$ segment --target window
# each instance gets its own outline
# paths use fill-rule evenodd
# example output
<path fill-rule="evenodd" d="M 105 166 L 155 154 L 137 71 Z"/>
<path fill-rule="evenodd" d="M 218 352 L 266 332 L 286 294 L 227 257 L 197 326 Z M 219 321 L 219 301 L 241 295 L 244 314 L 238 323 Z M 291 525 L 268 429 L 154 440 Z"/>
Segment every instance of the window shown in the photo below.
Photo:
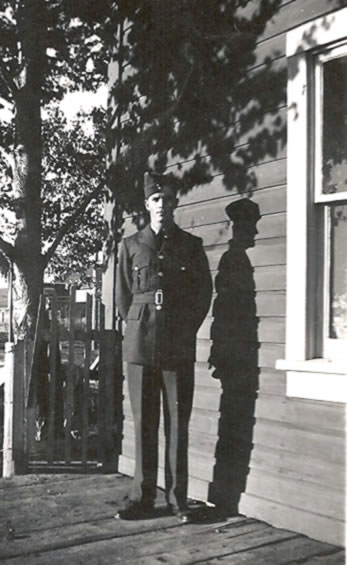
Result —
<path fill-rule="evenodd" d="M 347 85 L 347 9 L 342 9 L 290 31 L 287 36 L 288 75 L 288 172 L 287 203 L 287 314 L 286 359 L 277 362 L 277 367 L 287 371 L 287 391 L 288 395 L 321 400 L 347 401 L 346 370 L 347 330 Z"/>
<path fill-rule="evenodd" d="M 314 59 L 314 119 L 315 147 L 314 204 L 322 207 L 324 240 L 323 270 L 322 333 L 322 357 L 336 359 L 346 357 L 347 343 L 347 209 L 346 201 L 347 197 L 347 43 L 318 54 Z"/>

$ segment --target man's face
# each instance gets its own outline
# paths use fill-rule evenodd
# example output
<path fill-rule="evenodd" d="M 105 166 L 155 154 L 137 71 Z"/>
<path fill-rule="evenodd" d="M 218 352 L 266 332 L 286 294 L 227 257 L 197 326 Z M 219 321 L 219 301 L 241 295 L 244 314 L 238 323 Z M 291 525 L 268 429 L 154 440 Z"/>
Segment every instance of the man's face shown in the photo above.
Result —
<path fill-rule="evenodd" d="M 152 226 L 164 227 L 169 227 L 173 222 L 174 211 L 177 206 L 177 199 L 173 190 L 165 185 L 161 191 L 153 194 L 146 199 L 145 206 L 150 215 L 150 221 Z"/>

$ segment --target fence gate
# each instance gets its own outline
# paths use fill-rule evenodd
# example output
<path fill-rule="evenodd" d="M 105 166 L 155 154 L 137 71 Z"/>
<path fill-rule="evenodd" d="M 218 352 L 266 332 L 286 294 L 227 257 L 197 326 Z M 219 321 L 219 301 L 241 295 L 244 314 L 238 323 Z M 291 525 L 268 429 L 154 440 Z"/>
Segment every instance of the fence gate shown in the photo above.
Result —
<path fill-rule="evenodd" d="M 98 467 L 105 472 L 117 471 L 121 445 L 122 429 L 122 384 L 121 343 L 118 331 L 105 329 L 103 306 L 94 300 L 92 294 L 87 294 L 85 302 L 76 302 L 76 288 L 72 287 L 69 296 L 60 296 L 53 290 L 46 291 L 41 297 L 34 344 L 20 342 L 16 345 L 15 358 L 15 381 L 24 383 L 23 403 L 17 394 L 17 413 L 23 406 L 23 414 L 15 414 L 14 460 L 17 469 L 25 468 L 37 471 L 43 468 L 65 469 L 74 467 L 85 470 Z"/>

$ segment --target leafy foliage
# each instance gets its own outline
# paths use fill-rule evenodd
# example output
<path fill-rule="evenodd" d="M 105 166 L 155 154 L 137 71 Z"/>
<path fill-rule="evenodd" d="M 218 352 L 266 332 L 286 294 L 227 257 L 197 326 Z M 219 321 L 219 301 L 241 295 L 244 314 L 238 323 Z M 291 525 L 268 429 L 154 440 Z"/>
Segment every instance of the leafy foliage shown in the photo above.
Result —
<path fill-rule="evenodd" d="M 94 190 L 94 200 L 84 213 L 83 222 L 77 218 L 64 233 L 63 246 L 59 245 L 56 257 L 50 257 L 49 272 L 62 279 L 73 269 L 84 278 L 92 256 L 101 246 L 103 229 L 101 204 L 105 182 L 105 111 L 99 108 L 90 115 L 80 113 L 71 125 L 59 110 L 59 102 L 68 91 L 96 92 L 106 81 L 110 42 L 107 36 L 111 20 L 111 2 L 92 3 L 88 1 L 64 0 L 21 0 L 16 3 L 4 1 L 0 2 L 0 116 L 0 202 L 1 212 L 0 225 L 5 241 L 2 252 L 10 250 L 6 242 L 13 246 L 13 258 L 23 256 L 23 251 L 16 252 L 16 247 L 24 241 L 23 235 L 32 233 L 31 226 L 35 221 L 35 213 L 39 210 L 42 258 L 55 242 L 61 230 L 76 214 L 76 210 Z M 20 98 L 26 67 L 37 55 L 37 60 L 29 78 L 29 93 L 36 97 L 43 110 L 41 131 L 42 143 L 36 147 L 42 164 L 42 179 L 35 179 L 40 193 L 29 180 L 28 190 L 20 194 L 16 188 L 14 159 L 18 143 L 22 143 L 18 136 L 18 125 L 21 121 L 24 132 L 39 127 L 30 113 L 26 117 Z M 33 269 L 40 259 L 30 247 L 30 240 L 26 256 L 32 257 Z M 36 43 L 43 47 L 42 56 L 35 48 Z M 24 52 L 28 60 L 22 61 Z"/>
<path fill-rule="evenodd" d="M 285 138 L 285 128 L 277 113 L 278 107 L 285 102 L 285 71 L 276 69 L 269 61 L 255 59 L 255 49 L 267 24 L 279 7 L 279 0 L 262 0 L 258 2 L 243 0 L 215 0 L 211 2 L 189 0 L 156 1 L 118 2 L 118 16 L 127 19 L 119 38 L 119 47 L 114 57 L 120 71 L 112 92 L 112 100 L 115 110 L 110 129 L 110 147 L 118 146 L 119 154 L 110 172 L 109 182 L 126 210 L 141 209 L 143 171 L 150 166 L 159 171 L 167 170 L 180 179 L 180 192 L 188 192 L 194 185 L 209 182 L 214 174 L 222 174 L 227 189 L 250 193 L 255 185 L 255 179 L 249 171 L 250 166 L 266 156 L 275 156 Z M 184 163 L 180 170 L 172 165 L 174 161 Z"/>
<path fill-rule="evenodd" d="M 81 111 L 70 124 L 57 105 L 53 105 L 48 110 L 48 118 L 43 121 L 43 133 L 44 147 L 43 151 L 42 236 L 44 247 L 51 246 L 62 225 L 67 221 L 80 201 L 81 195 L 85 197 L 99 187 L 98 195 L 93 200 L 84 213 L 75 223 L 66 235 L 60 247 L 49 263 L 48 270 L 58 280 L 65 281 L 72 273 L 82 282 L 86 282 L 88 275 L 88 268 L 95 263 L 95 255 L 101 248 L 103 240 L 103 200 L 104 196 L 106 163 L 105 136 L 105 112 L 101 109 L 95 110 L 89 115 Z"/>
<path fill-rule="evenodd" d="M 99 187 L 98 193 L 81 217 L 74 223 L 48 265 L 48 274 L 55 280 L 65 281 L 72 272 L 82 282 L 87 282 L 89 269 L 95 262 L 95 254 L 101 249 L 104 228 L 103 219 L 103 204 L 106 166 L 105 159 L 105 111 L 101 108 L 88 113 L 82 111 L 71 121 L 66 118 L 58 103 L 52 103 L 45 108 L 43 124 L 42 197 L 42 217 L 41 228 L 43 247 L 43 253 L 53 243 L 61 227 L 71 216 L 80 201 Z M 0 163 L 0 171 L 3 189 L 0 198 L 0 225 L 8 240 L 14 240 L 17 230 L 16 219 L 14 213 L 14 194 L 12 188 L 11 170 L 7 164 L 9 158 L 4 151 Z"/>

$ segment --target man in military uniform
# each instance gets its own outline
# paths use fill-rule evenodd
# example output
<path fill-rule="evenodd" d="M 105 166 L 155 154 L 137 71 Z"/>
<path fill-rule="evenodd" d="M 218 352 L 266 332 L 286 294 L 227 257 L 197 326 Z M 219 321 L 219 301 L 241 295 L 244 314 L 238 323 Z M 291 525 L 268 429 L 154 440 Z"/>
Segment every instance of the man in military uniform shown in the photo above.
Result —
<path fill-rule="evenodd" d="M 185 522 L 189 520 L 187 511 L 188 455 L 188 426 L 192 408 L 196 335 L 210 305 L 212 286 L 208 263 L 200 238 L 182 230 L 174 223 L 174 211 L 177 205 L 176 193 L 168 176 L 146 173 L 144 187 L 146 208 L 150 216 L 150 224 L 133 235 L 123 239 L 120 250 L 116 286 L 116 301 L 121 316 L 126 323 L 123 347 L 123 359 L 128 362 L 128 387 L 135 428 L 135 472 L 131 494 L 125 507 L 118 512 L 118 517 L 126 519 L 136 519 L 152 513 L 156 492 L 158 457 L 158 433 L 161 392 L 163 397 L 164 425 L 166 439 L 165 462 L 165 489 L 168 508 Z"/>

